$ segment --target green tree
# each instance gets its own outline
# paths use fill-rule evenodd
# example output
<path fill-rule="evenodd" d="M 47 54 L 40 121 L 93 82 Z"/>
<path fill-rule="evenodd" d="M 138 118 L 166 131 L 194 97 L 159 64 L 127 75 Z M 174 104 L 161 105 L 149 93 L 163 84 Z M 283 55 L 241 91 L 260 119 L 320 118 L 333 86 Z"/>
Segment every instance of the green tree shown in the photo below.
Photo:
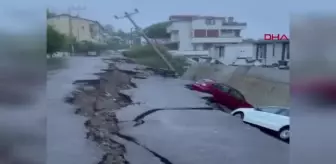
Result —
<path fill-rule="evenodd" d="M 170 23 L 171 22 L 159 22 L 161 23 L 157 23 L 150 26 L 144 29 L 145 34 L 150 38 L 169 38 L 170 35 L 168 34 L 166 30 Z"/>
<path fill-rule="evenodd" d="M 58 51 L 62 50 L 64 48 L 66 41 L 66 37 L 62 34 L 55 30 L 52 26 L 48 25 L 47 28 L 47 54 L 51 55 Z"/>

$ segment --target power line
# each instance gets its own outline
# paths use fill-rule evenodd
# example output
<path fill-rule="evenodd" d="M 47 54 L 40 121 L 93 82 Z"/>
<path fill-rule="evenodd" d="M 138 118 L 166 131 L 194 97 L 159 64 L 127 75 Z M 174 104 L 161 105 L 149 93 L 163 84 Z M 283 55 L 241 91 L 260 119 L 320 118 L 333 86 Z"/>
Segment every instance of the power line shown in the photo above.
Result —
<path fill-rule="evenodd" d="M 132 18 L 132 16 L 138 13 L 139 13 L 138 9 L 134 9 L 134 12 L 128 13 L 130 12 L 125 12 L 123 16 L 118 16 L 114 15 L 115 19 L 122 19 L 126 18 L 132 23 L 135 28 L 135 30 L 141 34 L 144 37 L 148 44 L 150 44 L 156 52 L 160 57 L 166 64 L 169 68 L 170 70 L 175 72 L 175 68 L 172 65 L 166 58 L 163 53 L 161 53 L 159 49 L 155 46 L 143 31 L 136 23 Z"/>

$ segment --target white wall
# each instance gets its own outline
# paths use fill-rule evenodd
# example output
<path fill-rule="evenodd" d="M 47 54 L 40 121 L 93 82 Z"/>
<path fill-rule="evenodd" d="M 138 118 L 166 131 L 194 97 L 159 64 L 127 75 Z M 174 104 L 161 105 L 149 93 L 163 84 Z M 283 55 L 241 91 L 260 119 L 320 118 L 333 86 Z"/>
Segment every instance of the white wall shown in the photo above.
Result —
<path fill-rule="evenodd" d="M 171 35 L 171 41 L 175 41 L 178 40 L 179 42 L 179 50 L 182 51 L 189 51 L 193 50 L 193 47 L 191 43 L 192 34 L 191 27 L 191 23 L 186 21 L 179 21 L 177 22 L 173 22 L 169 28 L 173 30 L 178 30 L 178 36 L 176 36 L 176 34 Z"/>
<path fill-rule="evenodd" d="M 224 64 L 228 65 L 233 64 L 242 64 L 242 65 L 246 64 L 245 60 L 237 60 L 238 57 L 242 57 L 249 58 L 247 57 L 254 58 L 255 47 L 253 44 L 247 43 L 242 43 L 240 44 L 226 44 L 224 50 L 224 55 L 223 57 L 219 57 L 219 50 L 220 49 L 216 48 L 211 51 L 211 56 L 218 59 L 218 60 Z"/>

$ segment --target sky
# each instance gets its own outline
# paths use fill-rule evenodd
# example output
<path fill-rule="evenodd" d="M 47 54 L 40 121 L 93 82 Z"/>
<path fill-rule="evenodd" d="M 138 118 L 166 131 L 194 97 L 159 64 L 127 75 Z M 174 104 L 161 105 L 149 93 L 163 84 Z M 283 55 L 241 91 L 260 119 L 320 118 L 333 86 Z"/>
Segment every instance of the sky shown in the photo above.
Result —
<path fill-rule="evenodd" d="M 289 35 L 290 18 L 292 14 L 313 12 L 313 11 L 326 13 L 336 9 L 336 2 L 329 0 L 283 0 L 279 1 L 273 0 L 182 0 L 171 0 L 167 1 L 159 0 L 72 0 L 56 0 L 52 1 L 38 0 L 22 1 L 16 0 L 0 2 L 0 19 L 4 20 L 11 23 L 0 25 L 0 28 L 19 29 L 43 23 L 45 20 L 44 13 L 44 9 L 48 7 L 53 11 L 57 13 L 63 13 L 68 12 L 68 8 L 78 8 L 82 10 L 72 10 L 73 14 L 78 12 L 81 17 L 97 20 L 103 24 L 112 24 L 114 27 L 129 31 L 132 26 L 130 22 L 126 19 L 118 20 L 114 19 L 114 15 L 121 15 L 126 11 L 130 12 L 137 8 L 140 12 L 134 16 L 135 21 L 143 28 L 154 23 L 168 20 L 169 15 L 181 15 L 185 14 L 190 15 L 233 16 L 238 22 L 247 22 L 247 29 L 243 31 L 242 35 L 247 38 L 263 38 L 263 34 L 267 33 L 284 34 Z"/>

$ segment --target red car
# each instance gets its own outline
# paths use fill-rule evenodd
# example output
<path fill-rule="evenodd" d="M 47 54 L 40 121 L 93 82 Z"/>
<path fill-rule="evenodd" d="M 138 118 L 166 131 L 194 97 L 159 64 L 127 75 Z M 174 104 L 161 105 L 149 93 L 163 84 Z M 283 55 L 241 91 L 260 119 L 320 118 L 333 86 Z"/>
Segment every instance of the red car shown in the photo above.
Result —
<path fill-rule="evenodd" d="M 225 106 L 230 109 L 233 110 L 240 108 L 253 108 L 253 106 L 249 103 L 247 102 L 245 98 L 238 90 L 231 87 L 227 85 L 223 84 L 215 83 L 213 83 L 209 85 L 209 92 L 207 92 L 213 96 L 213 101 L 220 104 Z"/>
<path fill-rule="evenodd" d="M 321 105 L 336 105 L 336 79 L 331 78 L 333 79 L 318 79 L 306 80 L 300 83 L 297 83 L 292 85 L 292 92 L 294 96 L 298 96 L 309 103 Z"/>
<path fill-rule="evenodd" d="M 191 91 L 192 90 L 195 90 L 201 92 L 208 93 L 211 85 L 214 83 L 215 83 L 215 81 L 210 79 L 204 79 L 199 81 L 198 81 L 190 86 Z"/>

